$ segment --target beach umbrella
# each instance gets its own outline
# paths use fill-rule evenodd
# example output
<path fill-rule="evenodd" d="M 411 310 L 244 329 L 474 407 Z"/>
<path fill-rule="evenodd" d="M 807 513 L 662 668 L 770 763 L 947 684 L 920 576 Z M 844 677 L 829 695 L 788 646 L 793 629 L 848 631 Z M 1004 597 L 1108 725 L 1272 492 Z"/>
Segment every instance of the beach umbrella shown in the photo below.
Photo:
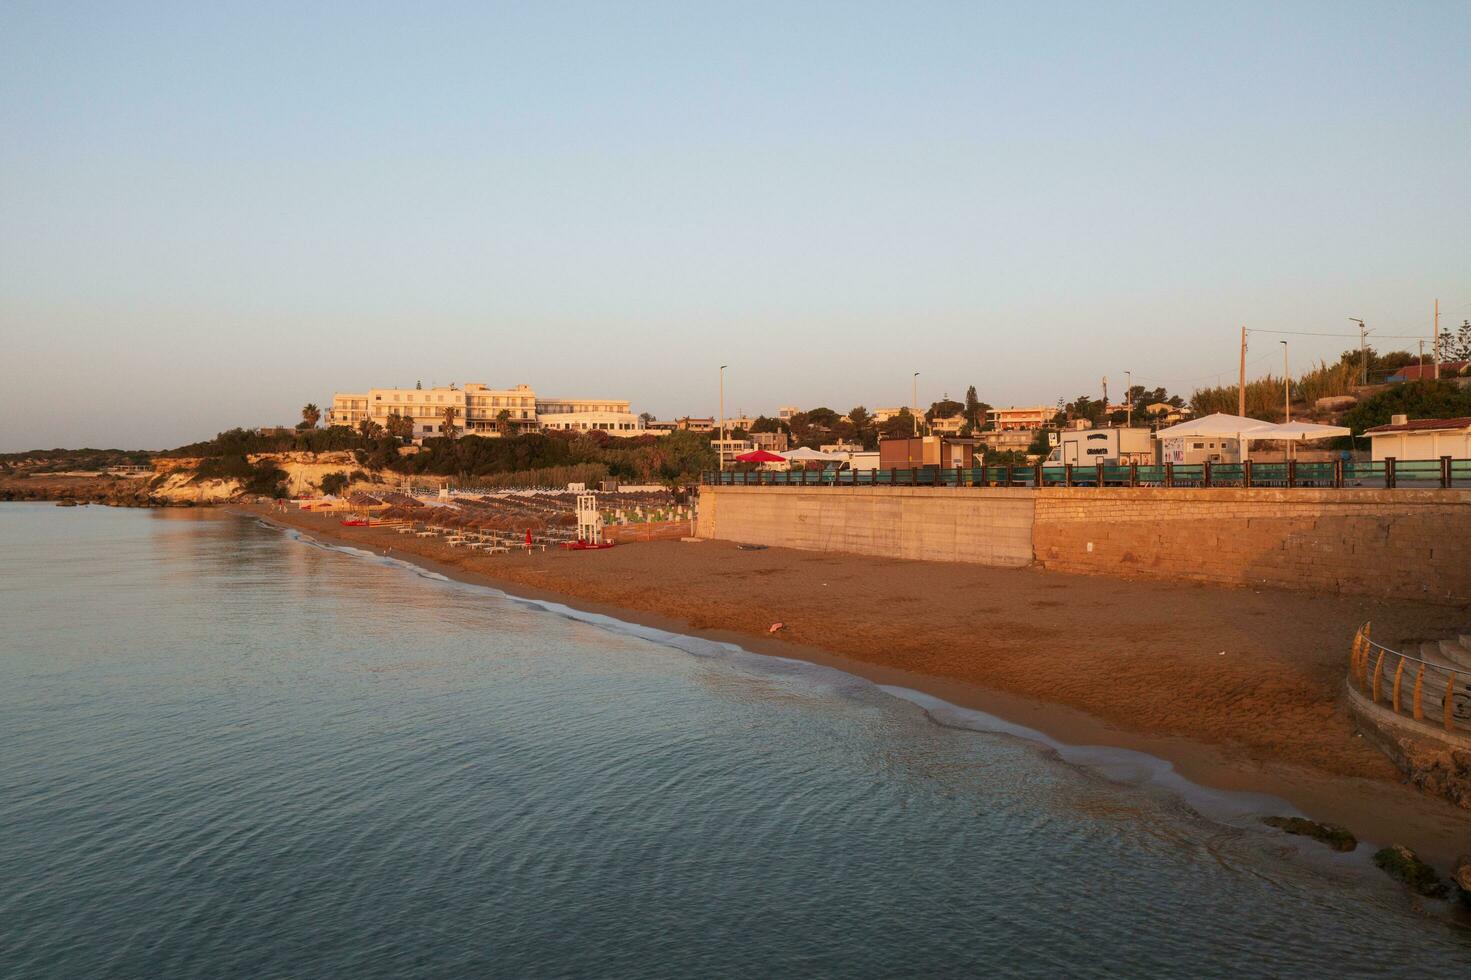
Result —
<path fill-rule="evenodd" d="M 765 463 L 776 462 L 787 462 L 787 457 L 759 449 L 735 456 L 735 460 L 741 462 Z"/>

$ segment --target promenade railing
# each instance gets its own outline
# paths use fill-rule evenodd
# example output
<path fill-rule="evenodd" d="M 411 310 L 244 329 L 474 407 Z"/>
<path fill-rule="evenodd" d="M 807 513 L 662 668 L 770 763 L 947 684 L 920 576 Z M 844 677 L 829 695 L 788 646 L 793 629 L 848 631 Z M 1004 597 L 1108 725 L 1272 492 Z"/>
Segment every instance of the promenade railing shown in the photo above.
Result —
<path fill-rule="evenodd" d="M 1221 487 L 1277 489 L 1320 488 L 1413 489 L 1471 487 L 1471 459 L 1444 457 L 1436 460 L 1306 461 L 1176 464 L 1071 464 L 987 465 L 951 468 L 931 466 L 858 470 L 804 469 L 786 471 L 753 469 L 702 473 L 701 484 L 713 486 L 902 486 L 1047 488 L 1054 487 Z"/>
<path fill-rule="evenodd" d="M 1471 734 L 1471 669 L 1414 657 L 1372 641 L 1370 624 L 1366 624 L 1356 632 L 1352 645 L 1349 668 L 1349 683 L 1367 699 L 1415 722 L 1450 733 Z"/>

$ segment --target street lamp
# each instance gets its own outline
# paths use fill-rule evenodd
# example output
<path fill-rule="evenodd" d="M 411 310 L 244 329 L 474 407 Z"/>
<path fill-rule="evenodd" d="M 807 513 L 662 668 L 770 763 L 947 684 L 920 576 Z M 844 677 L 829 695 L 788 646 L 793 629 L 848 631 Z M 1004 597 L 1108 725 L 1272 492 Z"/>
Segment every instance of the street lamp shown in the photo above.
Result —
<path fill-rule="evenodd" d="M 1126 371 L 1126 427 L 1132 427 L 1132 390 L 1131 371 Z"/>
<path fill-rule="evenodd" d="M 1291 422 L 1290 409 L 1290 373 L 1288 363 L 1288 340 L 1280 341 L 1283 349 L 1284 363 L 1284 422 Z"/>
<path fill-rule="evenodd" d="M 912 411 L 914 414 L 913 422 L 914 434 L 917 438 L 919 434 L 917 403 L 917 379 L 920 372 L 914 372 L 912 379 Z"/>
<path fill-rule="evenodd" d="M 723 396 L 723 376 L 727 365 L 722 364 L 719 369 L 719 411 L 720 415 L 719 428 L 720 439 L 717 448 L 719 470 L 723 471 L 725 434 L 725 422 Z"/>
<path fill-rule="evenodd" d="M 1290 423 L 1291 419 L 1290 410 L 1290 372 L 1288 362 L 1288 341 L 1281 339 L 1284 359 L 1284 422 Z M 1289 439 L 1285 441 L 1284 460 L 1290 460 L 1292 453 L 1292 441 Z"/>

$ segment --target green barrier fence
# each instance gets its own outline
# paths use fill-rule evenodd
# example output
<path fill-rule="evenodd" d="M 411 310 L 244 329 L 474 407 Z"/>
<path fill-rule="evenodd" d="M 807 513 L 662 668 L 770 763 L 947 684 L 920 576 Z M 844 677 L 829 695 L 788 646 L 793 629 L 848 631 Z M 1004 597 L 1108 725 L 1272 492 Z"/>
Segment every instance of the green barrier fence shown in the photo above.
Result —
<path fill-rule="evenodd" d="M 1042 488 L 1065 487 L 1099 487 L 1326 488 L 1471 488 L 1471 461 L 1445 458 L 1439 460 L 1385 461 L 1252 461 L 1244 463 L 1063 465 L 1047 464 L 961 468 L 920 467 L 859 470 L 805 469 L 787 471 L 737 470 L 702 474 L 705 485 L 748 486 L 873 486 Z"/>

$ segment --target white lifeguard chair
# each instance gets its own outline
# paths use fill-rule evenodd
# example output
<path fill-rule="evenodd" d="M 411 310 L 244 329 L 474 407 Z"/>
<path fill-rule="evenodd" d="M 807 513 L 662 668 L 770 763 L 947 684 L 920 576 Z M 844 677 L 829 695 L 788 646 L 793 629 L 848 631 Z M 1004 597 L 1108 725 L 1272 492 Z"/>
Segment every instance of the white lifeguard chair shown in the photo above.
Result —
<path fill-rule="evenodd" d="M 597 508 L 596 495 L 590 492 L 579 494 L 576 501 L 577 531 L 579 540 L 592 544 L 602 544 L 602 521 Z"/>

